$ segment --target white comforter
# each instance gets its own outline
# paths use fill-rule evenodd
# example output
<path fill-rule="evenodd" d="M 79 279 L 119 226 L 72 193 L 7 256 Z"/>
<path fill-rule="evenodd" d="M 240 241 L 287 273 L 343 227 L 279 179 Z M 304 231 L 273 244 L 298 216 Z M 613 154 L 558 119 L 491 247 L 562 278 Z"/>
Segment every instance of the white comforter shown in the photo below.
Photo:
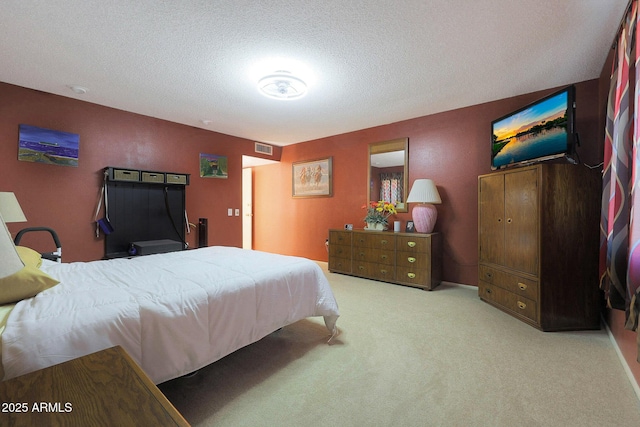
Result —
<path fill-rule="evenodd" d="M 331 334 L 335 333 L 338 307 L 324 274 L 316 263 L 306 259 L 227 247 L 211 247 L 200 249 L 126 259 L 64 264 L 49 264 L 41 268 L 62 283 L 33 297 L 19 302 L 11 313 L 2 337 L 2 362 L 7 379 L 120 344 L 139 364 L 156 384 L 194 371 L 260 339 L 279 328 L 310 316 L 324 316 L 325 323 Z"/>

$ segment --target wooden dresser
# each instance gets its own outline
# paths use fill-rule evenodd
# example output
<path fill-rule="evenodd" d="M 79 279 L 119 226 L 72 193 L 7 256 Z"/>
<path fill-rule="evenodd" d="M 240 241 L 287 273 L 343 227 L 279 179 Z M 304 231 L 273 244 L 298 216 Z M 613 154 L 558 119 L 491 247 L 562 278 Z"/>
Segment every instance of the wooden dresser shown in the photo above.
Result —
<path fill-rule="evenodd" d="M 442 262 L 441 235 L 437 233 L 430 234 L 382 232 L 359 230 L 329 230 L 329 271 L 415 287 L 427 290 L 431 290 L 438 286 L 441 280 Z"/>
<path fill-rule="evenodd" d="M 582 165 L 560 164 L 539 164 L 534 166 L 510 169 L 478 177 L 479 200 L 479 296 L 484 301 L 543 331 L 593 329 L 600 328 L 600 296 L 598 284 L 598 264 L 600 197 L 601 182 L 599 173 Z"/>
<path fill-rule="evenodd" d="M 139 367 L 121 347 L 117 346 L 102 351 L 14 378 L 0 383 L 0 425 L 24 426 L 189 426 L 187 422 Z"/>

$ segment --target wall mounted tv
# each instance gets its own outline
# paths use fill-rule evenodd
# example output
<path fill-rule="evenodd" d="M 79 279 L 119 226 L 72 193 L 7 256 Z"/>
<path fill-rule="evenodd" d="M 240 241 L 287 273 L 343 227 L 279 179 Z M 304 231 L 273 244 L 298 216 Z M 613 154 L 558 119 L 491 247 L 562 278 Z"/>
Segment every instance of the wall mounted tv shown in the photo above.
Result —
<path fill-rule="evenodd" d="M 520 166 L 537 162 L 564 157 L 573 163 L 577 138 L 574 127 L 575 117 L 575 86 L 569 86 L 494 121 L 491 124 L 491 145 L 492 149 L 491 162 L 491 168 L 496 169 L 513 166 Z"/>

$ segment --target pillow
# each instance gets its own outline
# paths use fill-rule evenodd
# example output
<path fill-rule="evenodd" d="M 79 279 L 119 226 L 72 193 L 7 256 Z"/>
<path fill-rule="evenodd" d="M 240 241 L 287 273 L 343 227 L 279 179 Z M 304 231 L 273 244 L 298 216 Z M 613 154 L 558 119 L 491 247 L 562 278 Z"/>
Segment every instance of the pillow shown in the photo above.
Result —
<path fill-rule="evenodd" d="M 24 266 L 24 264 L 20 258 L 15 248 L 13 241 L 4 221 L 0 215 L 0 272 L 0 279 L 11 275 L 21 270 Z"/>
<path fill-rule="evenodd" d="M 40 253 L 30 248 L 22 246 L 16 246 L 16 249 L 20 258 L 25 266 L 30 266 L 35 268 L 39 268 L 42 264 L 42 257 Z"/>
<path fill-rule="evenodd" d="M 52 287 L 59 283 L 59 282 L 40 270 L 32 266 L 26 266 L 19 271 L 7 277 L 0 279 L 0 304 L 4 304 L 17 302 L 23 299 L 32 297 L 44 290 Z"/>

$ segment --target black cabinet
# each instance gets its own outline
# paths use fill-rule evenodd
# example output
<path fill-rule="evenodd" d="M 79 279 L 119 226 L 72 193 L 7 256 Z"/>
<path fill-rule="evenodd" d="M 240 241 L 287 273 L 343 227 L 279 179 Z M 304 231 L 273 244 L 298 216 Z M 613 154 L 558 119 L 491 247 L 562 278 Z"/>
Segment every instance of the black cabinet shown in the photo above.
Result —
<path fill-rule="evenodd" d="M 130 248 L 133 242 L 164 241 L 169 240 L 181 243 L 179 247 L 184 248 L 186 224 L 185 211 L 185 189 L 189 181 L 189 174 L 181 174 L 109 167 L 105 169 L 106 210 L 113 232 L 105 236 L 105 258 L 128 256 Z"/>

